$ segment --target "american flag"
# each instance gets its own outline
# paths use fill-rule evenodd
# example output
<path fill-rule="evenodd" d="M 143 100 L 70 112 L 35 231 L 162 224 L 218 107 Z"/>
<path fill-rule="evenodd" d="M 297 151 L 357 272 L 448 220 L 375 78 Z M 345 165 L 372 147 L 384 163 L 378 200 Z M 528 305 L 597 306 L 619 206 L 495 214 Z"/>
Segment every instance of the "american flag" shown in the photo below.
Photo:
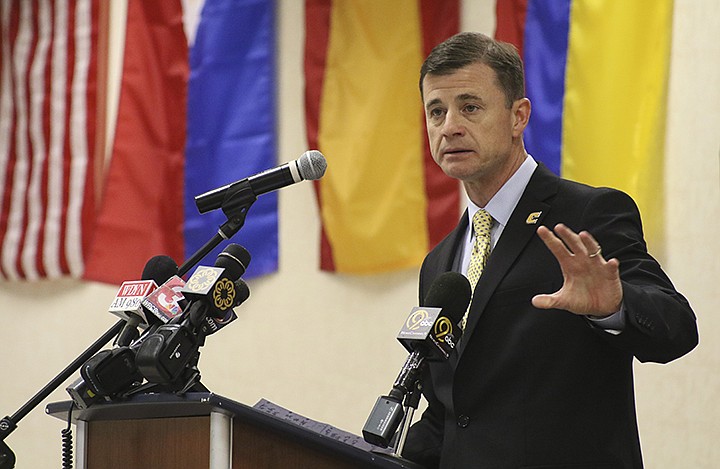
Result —
<path fill-rule="evenodd" d="M 94 184 L 96 121 L 96 84 L 98 23 L 97 0 L 3 0 L 0 7 L 0 277 L 11 280 L 82 276 L 90 226 L 94 210 Z"/>
<path fill-rule="evenodd" d="M 273 64 L 274 1 L 246 2 L 223 0 L 195 4 L 202 10 L 200 41 L 206 46 L 195 54 L 198 63 L 211 66 L 205 71 L 196 71 L 195 91 L 214 90 L 228 112 L 193 113 L 201 131 L 210 123 L 236 125 L 227 134 L 242 151 L 231 149 L 230 158 L 214 169 L 212 152 L 195 150 L 188 166 L 185 155 L 189 61 L 181 0 L 128 0 L 121 15 L 108 0 L 0 0 L 0 280 L 31 280 L 66 276 L 110 283 L 139 278 L 146 260 L 164 253 L 180 264 L 186 251 L 193 252 L 198 246 L 185 246 L 184 228 L 191 224 L 202 240 L 212 237 L 220 224 L 205 216 L 201 231 L 196 217 L 189 221 L 184 218 L 183 200 L 189 200 L 188 214 L 198 213 L 191 196 L 274 165 L 274 68 L 257 64 L 259 58 Z M 254 266 L 270 266 L 260 274 L 277 268 L 277 221 L 274 217 L 273 228 L 254 222 L 245 224 L 243 243 L 254 233 L 266 244 L 273 240 L 267 255 L 259 248 L 254 251 Z M 271 150 L 272 161 L 264 161 L 256 169 L 246 157 L 253 144 Z M 117 84 L 117 113 L 105 107 L 109 81 Z M 119 53 L 117 36 L 108 37 L 109 24 L 125 28 Z M 216 135 L 195 134 L 194 141 L 216 141 Z M 243 36 L 214 38 L 216 32 L 240 32 Z M 219 87 L 215 77 L 226 78 L 234 87 Z M 223 72 L 212 68 L 219 62 L 236 68 Z M 208 104 L 203 93 L 196 95 L 195 103 Z M 120 64 L 118 75 L 114 75 L 108 64 Z M 230 95 L 246 97 L 241 103 L 227 99 Z M 228 169 L 241 168 L 249 174 L 235 174 Z M 260 121 L 273 131 L 257 129 Z M 259 262 L 263 256 L 271 258 L 269 263 Z M 230 148 L 218 139 L 217 147 Z M 106 148 L 105 135 L 112 136 Z M 206 87 L 202 78 L 212 80 Z"/>

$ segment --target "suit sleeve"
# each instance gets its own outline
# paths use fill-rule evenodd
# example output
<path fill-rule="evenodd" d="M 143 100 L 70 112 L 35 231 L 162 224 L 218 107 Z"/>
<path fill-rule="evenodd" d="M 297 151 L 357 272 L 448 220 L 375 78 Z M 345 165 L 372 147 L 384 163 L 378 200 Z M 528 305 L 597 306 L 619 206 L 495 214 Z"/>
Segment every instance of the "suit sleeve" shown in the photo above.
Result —
<path fill-rule="evenodd" d="M 666 363 L 682 356 L 694 348 L 698 342 L 696 318 L 687 300 L 675 288 L 656 260 L 648 253 L 643 235 L 639 211 L 633 200 L 627 195 L 618 191 L 608 189 L 599 191 L 597 196 L 591 199 L 584 212 L 582 229 L 588 229 L 601 245 L 605 259 L 617 258 L 620 263 L 620 271 L 626 320 L 625 328 L 619 335 L 613 335 L 597 330 L 607 340 L 631 353 L 642 362 Z"/>

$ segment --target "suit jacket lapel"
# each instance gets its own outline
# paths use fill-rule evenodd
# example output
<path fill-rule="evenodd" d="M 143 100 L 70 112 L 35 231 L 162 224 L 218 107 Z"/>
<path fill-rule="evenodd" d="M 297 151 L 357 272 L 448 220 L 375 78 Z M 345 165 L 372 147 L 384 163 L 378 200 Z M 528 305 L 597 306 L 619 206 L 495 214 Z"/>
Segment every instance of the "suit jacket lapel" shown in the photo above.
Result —
<path fill-rule="evenodd" d="M 448 242 L 440 246 L 440 251 L 437 258 L 442 260 L 447 264 L 439 266 L 439 268 L 434 272 L 441 273 L 453 270 L 458 252 L 462 250 L 462 244 L 468 224 L 467 208 L 461 218 L 458 224 L 448 237 Z"/>
<path fill-rule="evenodd" d="M 551 207 L 547 200 L 557 192 L 558 178 L 541 163 L 534 173 L 510 218 L 501 236 L 491 254 L 475 289 L 470 308 L 470 312 L 463 336 L 458 347 L 458 359 L 461 357 L 466 345 L 469 341 L 481 315 L 500 282 L 526 245 L 536 234 L 536 230 Z"/>
<path fill-rule="evenodd" d="M 435 278 L 442 273 L 454 270 L 457 253 L 462 250 L 462 241 L 468 224 L 467 219 L 467 209 L 460 219 L 459 223 L 451 233 L 439 243 L 433 251 L 432 255 L 427 257 L 420 272 L 420 294 L 426 294 Z M 420 305 L 425 305 L 424 298 L 420 297 Z"/>

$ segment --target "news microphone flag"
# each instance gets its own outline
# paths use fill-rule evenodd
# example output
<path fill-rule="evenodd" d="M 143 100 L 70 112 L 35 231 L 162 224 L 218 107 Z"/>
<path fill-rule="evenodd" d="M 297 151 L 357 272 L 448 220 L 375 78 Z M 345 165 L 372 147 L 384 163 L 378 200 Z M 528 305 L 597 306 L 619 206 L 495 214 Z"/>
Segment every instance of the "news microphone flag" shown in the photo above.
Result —
<path fill-rule="evenodd" d="M 185 299 L 181 291 L 184 287 L 185 283 L 183 279 L 177 276 L 173 276 L 162 285 L 155 290 L 146 298 L 142 302 L 142 306 L 149 312 L 163 323 L 167 323 L 178 316 L 183 312 L 179 302 Z"/>
<path fill-rule="evenodd" d="M 442 309 L 435 307 L 414 307 L 397 336 L 398 340 L 410 353 L 419 347 L 428 351 L 428 357 L 432 359 L 446 360 L 455 349 L 457 345 L 457 339 L 461 333 L 461 329 L 448 318 L 441 315 Z"/>
<path fill-rule="evenodd" d="M 127 281 L 123 282 L 119 289 L 108 310 L 109 312 L 114 314 L 127 321 L 131 320 L 131 315 L 135 315 L 141 318 L 141 323 L 146 325 L 148 324 L 147 317 L 143 309 L 142 304 L 143 300 L 158 287 L 154 280 L 139 280 L 137 281 Z"/>

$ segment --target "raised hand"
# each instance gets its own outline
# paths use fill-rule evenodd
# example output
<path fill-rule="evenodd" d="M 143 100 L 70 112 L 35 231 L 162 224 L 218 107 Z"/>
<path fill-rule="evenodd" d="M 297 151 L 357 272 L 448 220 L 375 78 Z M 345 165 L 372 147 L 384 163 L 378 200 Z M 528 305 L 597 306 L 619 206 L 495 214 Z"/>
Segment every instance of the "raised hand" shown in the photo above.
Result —
<path fill-rule="evenodd" d="M 619 261 L 614 258 L 606 261 L 601 254 L 601 247 L 589 232 L 583 231 L 578 234 L 563 224 L 557 224 L 552 231 L 543 225 L 538 228 L 537 234 L 556 258 L 560 266 L 564 280 L 562 288 L 554 293 L 536 295 L 532 300 L 533 306 L 543 309 L 556 308 L 566 310 L 575 314 L 601 317 L 610 315 L 620 310 L 623 296 L 619 272 Z"/>

